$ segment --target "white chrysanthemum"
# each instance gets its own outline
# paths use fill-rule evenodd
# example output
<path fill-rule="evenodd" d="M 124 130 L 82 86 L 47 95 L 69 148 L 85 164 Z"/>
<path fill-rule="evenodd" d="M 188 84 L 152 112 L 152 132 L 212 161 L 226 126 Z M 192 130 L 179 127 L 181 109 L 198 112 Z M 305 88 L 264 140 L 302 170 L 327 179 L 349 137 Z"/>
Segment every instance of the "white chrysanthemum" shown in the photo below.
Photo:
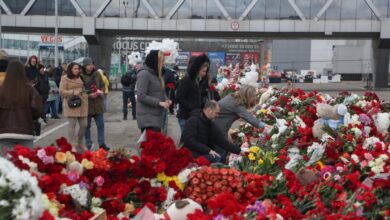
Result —
<path fill-rule="evenodd" d="M 5 189 L 15 192 L 15 194 L 21 193 L 22 197 L 14 197 L 0 198 L 2 205 L 12 204 L 13 205 L 11 214 L 14 219 L 18 219 L 22 220 L 26 219 L 36 219 L 40 217 L 43 211 L 43 205 L 42 193 L 38 186 L 36 178 L 31 176 L 31 174 L 26 171 L 21 171 L 17 168 L 9 161 L 3 158 L 0 158 L 0 189 Z"/>
<path fill-rule="evenodd" d="M 357 163 L 358 163 L 360 162 L 359 158 L 356 154 L 352 154 L 351 156 L 352 160 L 353 160 Z"/>
<path fill-rule="evenodd" d="M 378 157 L 384 161 L 386 161 L 390 158 L 385 154 L 382 154 Z"/>
<path fill-rule="evenodd" d="M 362 135 L 362 131 L 358 128 L 355 127 L 350 130 L 355 134 L 353 135 L 357 138 L 361 136 Z"/>
<path fill-rule="evenodd" d="M 383 150 L 385 146 L 383 142 L 379 141 L 381 140 L 376 137 L 371 137 L 366 139 L 365 140 L 363 143 L 363 148 L 365 149 L 369 149 L 373 148 L 375 144 L 379 142 L 382 146 L 382 148 Z"/>
<path fill-rule="evenodd" d="M 371 171 L 375 173 L 376 174 L 378 174 L 384 172 L 384 170 L 383 166 L 375 166 L 371 168 Z"/>

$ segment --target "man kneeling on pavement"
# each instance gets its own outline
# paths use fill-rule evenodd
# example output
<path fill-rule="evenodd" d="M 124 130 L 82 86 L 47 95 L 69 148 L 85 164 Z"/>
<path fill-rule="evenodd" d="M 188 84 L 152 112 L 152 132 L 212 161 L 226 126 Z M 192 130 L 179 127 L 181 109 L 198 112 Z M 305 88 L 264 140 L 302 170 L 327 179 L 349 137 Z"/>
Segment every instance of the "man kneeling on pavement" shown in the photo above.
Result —
<path fill-rule="evenodd" d="M 222 155 L 216 152 L 215 149 L 216 146 L 223 149 L 228 152 L 238 154 L 241 152 L 240 148 L 227 140 L 222 133 L 218 127 L 214 125 L 213 120 L 217 117 L 220 110 L 219 104 L 215 101 L 208 101 L 202 110 L 194 110 L 191 114 L 191 116 L 186 124 L 181 137 L 181 143 L 192 152 L 193 157 L 196 158 L 200 156 L 204 156 L 206 158 L 212 163 L 224 163 L 226 158 Z"/>

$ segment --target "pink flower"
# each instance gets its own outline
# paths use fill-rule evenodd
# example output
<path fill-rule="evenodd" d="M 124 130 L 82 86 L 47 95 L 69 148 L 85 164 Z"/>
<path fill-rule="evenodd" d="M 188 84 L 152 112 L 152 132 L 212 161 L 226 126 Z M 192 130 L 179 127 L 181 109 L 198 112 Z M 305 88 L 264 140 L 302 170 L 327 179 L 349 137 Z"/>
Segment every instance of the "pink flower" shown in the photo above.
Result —
<path fill-rule="evenodd" d="M 104 178 L 102 176 L 98 176 L 96 177 L 95 177 L 94 181 L 97 185 L 97 186 L 101 187 L 104 183 Z"/>
<path fill-rule="evenodd" d="M 366 160 L 370 161 L 374 160 L 374 156 L 373 158 L 372 154 L 368 153 L 365 153 L 364 156 Z"/>
<path fill-rule="evenodd" d="M 362 169 L 363 168 L 364 168 L 368 166 L 368 162 L 365 160 L 363 160 L 360 164 Z"/>

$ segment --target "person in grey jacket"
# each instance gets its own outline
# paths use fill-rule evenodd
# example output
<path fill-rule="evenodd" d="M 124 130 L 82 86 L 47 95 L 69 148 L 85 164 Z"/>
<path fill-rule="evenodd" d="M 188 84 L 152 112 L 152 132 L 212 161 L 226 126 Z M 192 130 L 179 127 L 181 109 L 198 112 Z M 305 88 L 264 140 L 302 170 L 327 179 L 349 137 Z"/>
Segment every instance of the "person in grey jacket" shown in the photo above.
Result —
<path fill-rule="evenodd" d="M 143 131 L 146 129 L 150 129 L 155 131 L 160 132 L 163 127 L 163 110 L 168 109 L 172 102 L 167 97 L 165 94 L 164 79 L 163 81 L 162 69 L 164 65 L 164 55 L 161 51 L 157 50 L 153 50 L 146 56 L 144 65 L 140 69 L 137 75 L 137 102 L 136 115 L 138 127 Z"/>
<path fill-rule="evenodd" d="M 256 103 L 256 88 L 252 86 L 242 86 L 240 90 L 232 94 L 226 96 L 219 101 L 221 108 L 219 115 L 215 120 L 215 124 L 221 129 L 226 137 L 228 137 L 228 132 L 232 125 L 236 120 L 241 118 L 255 127 L 260 128 L 267 126 L 263 122 L 252 115 L 247 109 L 254 107 Z"/>

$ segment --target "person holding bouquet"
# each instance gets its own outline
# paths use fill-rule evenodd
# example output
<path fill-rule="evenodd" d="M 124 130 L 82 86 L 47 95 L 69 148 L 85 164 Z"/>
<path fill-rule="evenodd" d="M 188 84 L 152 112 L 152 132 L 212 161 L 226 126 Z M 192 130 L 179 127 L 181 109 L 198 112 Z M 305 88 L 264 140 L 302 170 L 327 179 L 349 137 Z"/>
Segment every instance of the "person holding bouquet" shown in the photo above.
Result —
<path fill-rule="evenodd" d="M 137 93 L 136 116 L 138 126 L 142 132 L 145 130 L 152 130 L 157 132 L 161 132 L 163 128 L 163 123 L 164 111 L 167 111 L 172 103 L 167 97 L 165 91 L 165 83 L 163 78 L 164 56 L 164 52 L 157 50 L 151 50 L 149 54 L 146 56 L 144 65 L 139 70 L 137 76 Z"/>
<path fill-rule="evenodd" d="M 84 145 L 83 142 L 84 137 L 87 124 L 88 108 L 88 96 L 84 89 L 84 83 L 80 77 L 80 66 L 76 63 L 70 63 L 67 68 L 66 75 L 63 75 L 60 82 L 60 94 L 64 100 L 63 105 L 63 110 L 64 116 L 68 118 L 69 125 L 68 126 L 68 138 L 75 150 L 81 152 L 87 150 Z M 68 100 L 74 96 L 75 96 L 81 99 L 81 105 L 75 108 L 71 108 L 68 104 Z M 79 125 L 79 129 L 76 133 L 76 129 L 77 124 Z"/>
<path fill-rule="evenodd" d="M 84 82 L 85 89 L 88 95 L 88 111 L 87 126 L 85 136 L 87 148 L 91 150 L 93 142 L 91 138 L 91 126 L 92 118 L 94 119 L 97 127 L 98 133 L 98 147 L 109 151 L 105 143 L 104 116 L 103 117 L 104 111 L 103 94 L 104 84 L 102 79 L 100 75 L 95 70 L 95 66 L 91 58 L 87 57 L 83 61 L 82 72 L 81 77 Z"/>

